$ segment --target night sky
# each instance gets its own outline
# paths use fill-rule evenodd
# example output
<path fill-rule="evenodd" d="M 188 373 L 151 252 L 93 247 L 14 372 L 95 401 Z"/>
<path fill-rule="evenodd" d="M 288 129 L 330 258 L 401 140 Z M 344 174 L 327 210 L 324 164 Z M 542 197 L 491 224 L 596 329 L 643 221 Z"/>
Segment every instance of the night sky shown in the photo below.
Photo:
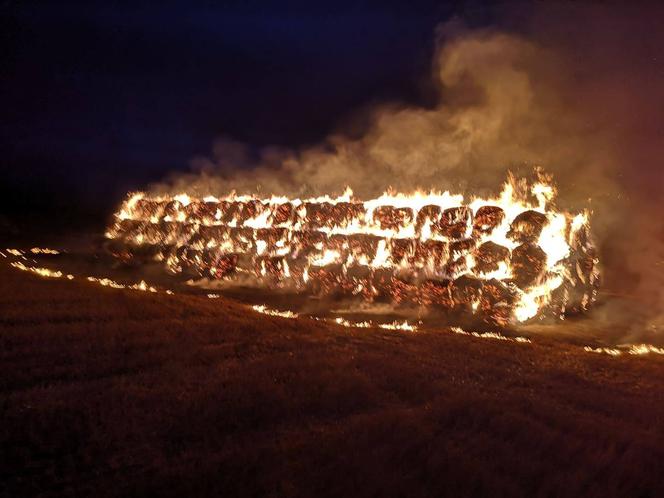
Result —
<path fill-rule="evenodd" d="M 472 27 L 493 23 L 492 10 L 479 2 L 426 2 L 410 7 L 396 2 L 301 3 L 284 5 L 250 2 L 195 4 L 191 2 L 165 2 L 158 6 L 129 2 L 32 2 L 4 1 L 1 6 L 3 21 L 3 60 L 0 79 L 2 183 L 1 187 L 3 217 L 14 220 L 56 210 L 61 224 L 80 224 L 86 219 L 100 222 L 128 190 L 141 188 L 175 170 L 187 171 L 191 158 L 208 154 L 216 137 L 228 136 L 256 147 L 272 144 L 298 146 L 318 141 L 359 108 L 387 100 L 426 104 L 435 26 L 456 17 Z"/>
<path fill-rule="evenodd" d="M 287 2 L 144 2 L 35 2 L 1 1 L 0 126 L 0 231 L 17 226 L 101 228 L 128 190 L 142 189 L 174 172 L 189 172 L 193 158 L 210 155 L 216 140 L 222 137 L 239 141 L 256 150 L 272 145 L 296 148 L 318 143 L 331 132 L 356 124 L 363 111 L 386 101 L 427 107 L 440 96 L 431 78 L 437 28 L 440 24 L 521 32 L 528 38 L 563 50 L 572 78 L 599 83 L 584 96 L 570 95 L 573 107 L 595 98 L 598 103 L 590 110 L 596 125 L 621 137 L 625 178 L 632 176 L 633 191 L 659 195 L 662 176 L 661 158 L 664 66 L 661 30 L 664 12 L 656 3 L 589 2 L 387 1 Z"/>

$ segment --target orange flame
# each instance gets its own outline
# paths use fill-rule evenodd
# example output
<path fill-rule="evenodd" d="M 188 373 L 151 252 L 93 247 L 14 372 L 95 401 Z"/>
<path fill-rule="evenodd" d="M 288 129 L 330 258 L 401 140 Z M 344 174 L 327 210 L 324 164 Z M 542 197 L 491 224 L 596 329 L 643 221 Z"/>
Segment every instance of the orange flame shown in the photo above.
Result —
<path fill-rule="evenodd" d="M 340 197 L 325 196 L 309 199 L 279 197 L 261 198 L 233 193 L 223 197 L 206 196 L 199 200 L 184 193 L 171 197 L 150 197 L 143 193 L 134 193 L 123 203 L 106 235 L 134 247 L 145 245 L 159 248 L 152 258 L 164 262 L 171 272 L 181 272 L 192 266 L 214 278 L 224 278 L 224 270 L 202 258 L 200 251 L 214 251 L 217 255 L 253 253 L 261 261 L 257 263 L 256 277 L 266 279 L 277 274 L 282 284 L 296 277 L 289 259 L 305 255 L 307 264 L 297 276 L 304 286 L 311 280 L 313 270 L 339 264 L 344 275 L 350 267 L 364 267 L 371 271 L 388 270 L 395 273 L 414 270 L 424 277 L 455 279 L 465 274 L 486 281 L 493 279 L 500 281 L 515 295 L 511 316 L 518 323 L 533 318 L 552 301 L 554 292 L 570 281 L 570 258 L 582 232 L 587 232 L 589 213 L 573 214 L 558 210 L 552 205 L 557 191 L 548 178 L 542 177 L 524 193 L 524 183 L 510 176 L 499 196 L 492 198 L 472 198 L 466 205 L 471 215 L 452 214 L 459 229 L 454 236 L 440 232 L 438 221 L 422 214 L 432 207 L 441 212 L 464 207 L 464 196 L 432 191 L 408 194 L 388 192 L 377 198 L 361 202 L 355 199 L 350 188 Z M 481 268 L 476 253 L 471 250 L 457 257 L 456 264 L 443 267 L 433 251 L 418 260 L 410 248 L 402 258 L 396 256 L 393 242 L 403 240 L 451 244 L 456 241 L 471 240 L 473 248 L 491 242 L 511 254 L 523 244 L 514 227 L 523 213 L 534 213 L 541 224 L 532 241 L 544 255 L 544 270 L 537 280 L 527 285 L 514 285 L 515 269 L 509 258 L 499 261 L 490 269 Z M 326 247 L 320 242 L 313 242 L 313 250 L 304 252 L 295 240 L 302 231 L 321 234 L 327 237 L 372 236 L 380 239 L 372 254 L 351 247 L 347 241 L 339 247 Z M 321 206 L 339 206 L 347 209 L 358 208 L 349 214 L 343 211 L 331 222 L 312 224 L 310 220 Z M 492 226 L 472 223 L 485 205 L 505 214 Z M 237 237 L 201 235 L 209 227 L 228 227 L 242 232 Z M 255 208 L 249 215 L 224 211 L 228 203 L 252 203 Z M 375 295 L 377 291 L 369 283 L 357 281 L 352 294 Z M 585 309 L 594 299 L 596 291 L 589 291 L 580 306 Z M 479 299 L 471 302 L 472 314 L 484 311 Z M 277 270 L 268 266 L 270 258 L 281 258 L 282 262 Z M 597 279 L 596 258 L 591 257 L 592 281 Z M 269 230 L 277 234 L 274 241 L 260 234 Z M 293 214 L 282 215 L 280 211 L 286 204 Z M 396 221 L 385 222 L 387 208 Z M 139 225 L 128 229 L 126 221 Z M 195 210 L 196 206 L 204 206 L 203 212 Z M 147 211 L 144 203 L 151 203 Z"/>

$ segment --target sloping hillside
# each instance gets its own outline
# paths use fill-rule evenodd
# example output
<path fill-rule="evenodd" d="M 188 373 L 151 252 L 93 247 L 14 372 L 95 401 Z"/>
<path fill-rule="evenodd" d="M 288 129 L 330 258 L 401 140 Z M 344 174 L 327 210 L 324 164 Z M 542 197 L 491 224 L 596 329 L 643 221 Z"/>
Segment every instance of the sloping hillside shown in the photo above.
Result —
<path fill-rule="evenodd" d="M 442 330 L 410 332 L 344 328 L 304 319 L 285 319 L 257 314 L 229 300 L 106 289 L 86 282 L 43 279 L 2 266 L 0 270 L 0 493 L 9 496 L 53 495 L 112 496 L 535 496 L 662 496 L 664 487 L 664 359 L 656 356 L 620 357 L 586 353 L 580 347 L 541 339 L 529 344 L 473 338 Z"/>

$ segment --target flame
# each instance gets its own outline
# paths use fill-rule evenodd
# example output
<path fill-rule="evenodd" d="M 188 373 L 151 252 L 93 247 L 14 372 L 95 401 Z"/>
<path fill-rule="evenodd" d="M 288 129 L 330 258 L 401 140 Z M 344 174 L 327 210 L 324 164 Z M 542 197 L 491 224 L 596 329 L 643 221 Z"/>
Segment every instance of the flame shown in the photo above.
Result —
<path fill-rule="evenodd" d="M 372 323 L 368 321 L 358 322 L 353 322 L 345 319 L 341 317 L 334 318 L 334 323 L 345 327 L 352 328 L 368 328 L 372 327 Z"/>
<path fill-rule="evenodd" d="M 652 354 L 664 355 L 664 348 L 648 344 L 627 344 L 614 347 L 600 347 L 584 346 L 583 351 L 599 354 L 605 354 L 615 357 L 625 354 L 636 356 Z M 379 328 L 393 330 L 416 331 L 418 327 L 405 321 L 377 324 L 370 321 L 355 322 L 339 317 L 331 319 L 333 323 L 346 327 L 355 328 Z M 153 293 L 161 292 L 155 287 L 142 280 L 135 284 L 122 284 L 108 278 L 87 276 L 86 280 L 102 286 L 118 289 L 134 290 Z M 10 266 L 22 271 L 29 272 L 45 278 L 65 278 L 70 281 L 76 278 L 71 274 L 67 274 L 61 271 L 42 267 L 29 266 L 19 261 L 10 261 Z M 508 337 L 497 332 L 485 332 L 467 331 L 459 327 L 450 327 L 451 332 L 478 338 L 491 339 L 521 343 L 532 343 L 527 337 Z M 286 318 L 298 318 L 298 314 L 290 310 L 282 311 L 269 308 L 265 305 L 256 305 L 251 308 L 258 313 Z M 524 308 L 529 313 L 538 306 L 538 299 L 546 296 L 546 286 L 537 286 L 528 293 L 528 305 Z M 28 251 L 10 248 L 4 249 L 11 256 L 25 259 L 24 253 L 29 252 L 36 254 L 61 254 L 58 250 L 43 248 L 33 248 Z M 574 217 L 570 223 L 579 227 L 587 224 L 587 212 Z M 221 298 L 219 294 L 209 294 L 205 295 L 211 299 Z M 166 289 L 161 291 L 168 295 L 175 294 L 172 290 Z M 554 289 L 558 282 L 549 283 Z M 317 320 L 326 320 L 313 317 Z"/>
<path fill-rule="evenodd" d="M 646 344 L 640 344 L 638 345 L 631 345 L 627 353 L 634 355 L 640 355 L 652 353 L 664 355 L 664 348 L 660 348 L 652 345 Z"/>
<path fill-rule="evenodd" d="M 391 330 L 395 330 L 416 331 L 418 326 L 411 325 L 406 321 L 400 322 L 395 322 L 384 324 L 379 324 L 378 327 L 381 328 Z"/>
<path fill-rule="evenodd" d="M 599 347 L 584 346 L 584 351 L 593 353 L 606 354 L 612 356 L 620 356 L 625 353 L 631 355 L 638 355 L 655 354 L 664 355 L 664 348 L 659 347 L 649 344 L 632 344 L 619 347 L 621 348 Z"/>
<path fill-rule="evenodd" d="M 485 332 L 467 331 L 459 327 L 451 327 L 450 330 L 456 334 L 467 335 L 479 338 L 492 339 L 511 342 L 524 343 L 531 343 L 531 340 L 527 338 L 519 336 L 512 338 L 501 334 L 496 332 Z"/>
<path fill-rule="evenodd" d="M 12 261 L 9 265 L 22 271 L 30 272 L 45 278 L 65 278 L 68 280 L 74 280 L 74 275 L 65 273 L 59 270 L 54 270 L 43 267 L 28 266 L 19 261 Z M 122 284 L 107 278 L 101 278 L 88 276 L 87 280 L 101 285 L 118 289 L 123 289 L 136 290 L 150 292 L 159 292 L 156 288 L 149 285 L 143 280 L 135 284 Z M 62 253 L 54 249 L 33 247 L 28 251 L 33 254 L 43 254 L 56 255 Z M 13 256 L 25 258 L 25 251 L 18 249 L 7 249 L 7 252 Z M 170 289 L 163 291 L 168 294 L 174 294 Z"/>
<path fill-rule="evenodd" d="M 34 254 L 43 254 L 56 255 L 60 254 L 60 251 L 54 249 L 34 247 L 30 249 L 30 252 Z"/>
<path fill-rule="evenodd" d="M 70 274 L 64 274 L 63 272 L 51 270 L 47 268 L 41 267 L 35 267 L 27 266 L 20 262 L 11 262 L 10 265 L 20 270 L 25 271 L 31 272 L 40 276 L 50 278 L 62 278 L 64 277 L 71 280 L 75 277 Z"/>
<path fill-rule="evenodd" d="M 127 200 L 123 205 L 123 208 L 115 215 L 119 219 L 132 219 L 132 214 L 135 207 L 138 202 L 146 196 L 143 192 L 136 192 L 130 194 Z"/>
<path fill-rule="evenodd" d="M 525 321 L 535 316 L 541 307 L 547 303 L 552 291 L 556 289 L 562 284 L 563 280 L 562 276 L 558 275 L 549 279 L 541 285 L 533 287 L 526 292 L 521 292 L 519 301 L 516 306 L 514 312 L 516 319 L 520 322 Z"/>
<path fill-rule="evenodd" d="M 388 323 L 380 323 L 376 324 L 370 321 L 359 321 L 361 322 L 347 320 L 341 317 L 335 317 L 332 321 L 337 324 L 349 328 L 378 328 L 392 330 L 417 331 L 418 327 L 409 323 L 406 321 L 400 322 L 396 321 Z"/>
<path fill-rule="evenodd" d="M 117 289 L 124 289 L 135 290 L 154 293 L 159 291 L 154 287 L 149 285 L 143 280 L 136 284 L 127 284 L 129 285 L 122 284 L 107 278 L 99 278 L 90 276 L 86 279 L 91 282 L 94 282 L 100 285 Z"/>
<path fill-rule="evenodd" d="M 266 285 L 291 286 L 302 289 L 321 280 L 321 272 L 337 272 L 337 280 L 347 279 L 349 292 L 372 299 L 381 292 L 372 282 L 348 276 L 352 268 L 365 268 L 368 272 L 389 271 L 396 277 L 414 278 L 416 288 L 423 280 L 455 280 L 465 275 L 485 281 L 497 280 L 513 297 L 511 318 L 518 323 L 531 319 L 552 303 L 556 289 L 575 287 L 577 278 L 570 272 L 580 245 L 590 254 L 588 237 L 579 237 L 587 232 L 589 213 L 568 213 L 552 207 L 557 191 L 550 178 L 541 176 L 528 190 L 526 182 L 510 176 L 498 196 L 491 198 L 472 197 L 466 204 L 463 195 L 436 191 L 411 193 L 387 192 L 377 198 L 364 201 L 357 200 L 349 188 L 339 197 L 324 196 L 306 199 L 277 196 L 262 198 L 234 193 L 221 197 L 209 195 L 199 199 L 183 193 L 170 197 L 132 193 L 122 205 L 106 235 L 131 247 L 148 246 L 159 248 L 153 260 L 162 261 L 171 272 L 178 273 L 192 270 L 207 278 L 224 278 L 238 272 L 254 275 Z M 523 241 L 530 243 L 543 254 L 542 270 L 533 281 L 519 282 L 512 260 L 515 251 L 527 252 Z M 488 264 L 482 262 L 477 249 L 490 242 L 506 251 L 507 257 Z M 378 241 L 372 250 L 352 244 L 351 237 L 366 236 Z M 471 313 L 489 314 L 489 306 L 477 297 L 469 303 Z M 585 287 L 591 288 L 597 279 L 596 258 L 589 256 L 593 267 Z M 583 296 L 582 309 L 595 299 L 595 290 L 588 290 Z M 237 264 L 244 254 L 254 259 L 254 267 Z M 496 219 L 487 218 L 483 206 L 501 213 Z M 434 250 L 441 244 L 448 248 L 449 254 Z M 312 236 L 311 241 L 302 242 L 302 233 Z M 565 306 L 563 302 L 558 313 L 562 318 Z M 299 268 L 294 262 L 303 260 L 305 265 Z M 324 292 L 333 284 L 323 284 Z"/>
<path fill-rule="evenodd" d="M 311 260 L 311 265 L 316 266 L 326 266 L 333 263 L 339 262 L 340 256 L 339 251 L 331 250 L 327 249 L 322 255 Z"/>
<path fill-rule="evenodd" d="M 356 322 L 347 320 L 341 317 L 336 317 L 331 320 L 335 324 L 350 328 L 370 328 L 375 327 L 392 330 L 400 330 L 413 331 L 417 330 L 417 326 L 409 324 L 407 321 L 401 322 L 394 322 L 382 324 L 375 324 L 369 321 Z M 253 305 L 252 309 L 258 313 L 285 318 L 296 318 L 300 315 L 292 311 L 288 310 L 283 311 L 270 308 L 265 305 Z M 218 295 L 208 295 L 208 297 L 213 296 L 218 298 Z M 311 317 L 315 319 L 320 320 L 314 317 Z"/>
<path fill-rule="evenodd" d="M 251 307 L 255 311 L 259 313 L 268 315 L 272 316 L 276 316 L 286 318 L 297 318 L 298 314 L 288 310 L 284 311 L 275 310 L 269 308 L 264 305 L 255 305 Z"/>

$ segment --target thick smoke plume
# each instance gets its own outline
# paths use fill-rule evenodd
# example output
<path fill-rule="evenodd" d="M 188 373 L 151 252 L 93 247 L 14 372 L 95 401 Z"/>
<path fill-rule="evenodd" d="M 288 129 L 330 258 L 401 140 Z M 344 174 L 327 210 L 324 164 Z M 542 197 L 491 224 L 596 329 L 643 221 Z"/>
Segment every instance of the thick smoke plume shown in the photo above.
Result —
<path fill-rule="evenodd" d="M 575 107 L 567 105 L 562 94 L 552 87 L 565 82 L 552 80 L 543 61 L 555 57 L 545 49 L 515 35 L 483 32 L 466 34 L 440 45 L 434 63 L 434 77 L 439 89 L 438 103 L 430 109 L 414 108 L 396 104 L 382 106 L 371 111 L 369 128 L 361 139 L 348 139 L 341 133 L 330 136 L 322 145 L 296 151 L 267 149 L 253 162 L 247 148 L 230 140 L 221 140 L 215 145 L 213 160 L 199 159 L 194 164 L 201 173 L 178 178 L 172 188 L 203 193 L 222 193 L 234 189 L 244 192 L 261 191 L 268 194 L 315 195 L 342 191 L 349 184 L 360 197 L 379 194 L 391 186 L 401 191 L 419 189 L 453 189 L 458 190 L 499 189 L 508 169 L 540 165 L 563 176 L 571 172 L 578 178 L 576 185 L 582 187 L 585 180 L 598 181 L 597 174 L 606 170 L 608 151 L 602 149 L 577 115 Z"/>
<path fill-rule="evenodd" d="M 577 10 L 572 20 L 567 12 L 547 12 L 547 18 L 535 15 L 521 34 L 493 31 L 464 31 L 447 26 L 440 29 L 432 76 L 439 90 L 436 104 L 429 108 L 416 108 L 398 104 L 381 105 L 371 111 L 366 132 L 359 138 L 350 138 L 342 132 L 330 135 L 321 145 L 300 150 L 265 149 L 255 157 L 246 146 L 226 139 L 215 144 L 213 158 L 194 160 L 195 173 L 178 177 L 154 190 L 206 195 L 232 191 L 305 196 L 339 193 L 349 185 L 359 197 L 375 196 L 390 187 L 403 191 L 436 189 L 475 194 L 497 193 L 509 170 L 528 174 L 536 165 L 553 174 L 560 191 L 558 203 L 564 208 L 593 210 L 592 226 L 599 241 L 605 268 L 605 305 L 593 314 L 617 338 L 645 338 L 663 328 L 664 312 L 664 227 L 661 220 L 663 175 L 659 162 L 664 156 L 660 110 L 664 101 L 664 71 L 651 74 L 648 58 L 656 56 L 658 28 L 643 36 L 646 21 L 632 12 L 606 12 L 592 8 Z"/>

